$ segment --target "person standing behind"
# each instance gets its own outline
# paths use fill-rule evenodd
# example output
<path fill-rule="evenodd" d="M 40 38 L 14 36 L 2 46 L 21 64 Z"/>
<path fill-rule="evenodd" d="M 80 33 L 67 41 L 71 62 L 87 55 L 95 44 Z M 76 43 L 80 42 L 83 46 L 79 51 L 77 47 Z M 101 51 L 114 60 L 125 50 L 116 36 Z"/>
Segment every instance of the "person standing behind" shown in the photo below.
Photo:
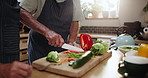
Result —
<path fill-rule="evenodd" d="M 19 60 L 19 38 L 20 40 L 19 35 L 19 24 L 18 26 L 19 22 L 20 12 L 20 8 L 18 4 L 17 0 L 0 0 L 0 78 L 25 78 L 29 76 L 30 76 L 32 67 L 27 64 L 22 63 L 18 62 Z"/>
<path fill-rule="evenodd" d="M 0 78 L 25 78 L 31 75 L 32 66 L 19 62 L 19 38 L 20 40 L 19 33 L 19 21 L 21 20 L 21 22 L 26 22 L 26 20 L 22 20 L 23 19 L 32 19 L 33 17 L 26 11 L 19 7 L 17 0 L 0 0 Z M 29 21 L 29 23 L 27 22 L 29 26 L 27 26 L 42 34 L 48 39 L 53 38 L 53 37 L 56 38 L 60 36 L 57 34 L 49 33 L 50 31 L 48 28 L 38 22 L 39 21 L 33 20 L 35 21 Z M 62 42 L 61 45 L 63 44 Z"/>
<path fill-rule="evenodd" d="M 60 52 L 64 50 L 65 49 L 60 48 L 64 42 L 70 44 L 74 46 L 80 47 L 77 43 L 76 45 L 76 40 L 78 32 L 79 25 L 79 21 L 84 19 L 82 13 L 82 11 L 80 5 L 80 1 L 78 0 L 22 0 L 21 3 L 21 7 L 26 10 L 30 13 L 34 15 L 34 16 L 39 22 L 49 28 L 47 29 L 51 31 L 49 33 L 52 35 L 49 35 L 53 38 L 48 38 L 46 35 L 44 36 L 41 34 L 32 30 L 30 30 L 29 35 L 29 44 L 28 49 L 29 57 L 29 61 L 30 65 L 34 60 L 41 58 L 42 57 L 48 56 L 46 55 L 51 51 L 56 51 Z M 27 25 L 29 21 L 34 21 L 34 18 L 31 20 L 21 18 L 24 20 L 26 20 L 25 24 Z M 57 35 L 59 36 L 53 37 L 51 36 Z"/>

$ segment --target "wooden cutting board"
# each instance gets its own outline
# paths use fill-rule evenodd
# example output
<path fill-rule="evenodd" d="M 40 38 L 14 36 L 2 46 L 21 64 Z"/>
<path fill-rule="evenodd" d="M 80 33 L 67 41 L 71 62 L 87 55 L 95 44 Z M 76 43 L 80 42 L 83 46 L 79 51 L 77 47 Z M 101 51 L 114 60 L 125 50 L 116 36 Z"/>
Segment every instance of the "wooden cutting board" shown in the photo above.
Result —
<path fill-rule="evenodd" d="M 74 69 L 70 66 L 68 64 L 70 63 L 66 61 L 64 62 L 60 65 L 53 63 L 49 63 L 51 62 L 46 61 L 46 57 L 39 59 L 33 62 L 32 66 L 37 69 L 40 70 L 42 70 L 54 73 L 63 75 L 73 77 L 80 77 L 90 70 L 91 69 L 102 61 L 111 56 L 112 54 L 112 52 L 110 51 L 107 52 L 102 55 L 98 55 L 100 56 L 93 57 L 85 64 L 81 67 L 76 69 Z M 60 57 L 62 58 L 67 57 L 67 54 L 64 54 L 60 53 Z"/>

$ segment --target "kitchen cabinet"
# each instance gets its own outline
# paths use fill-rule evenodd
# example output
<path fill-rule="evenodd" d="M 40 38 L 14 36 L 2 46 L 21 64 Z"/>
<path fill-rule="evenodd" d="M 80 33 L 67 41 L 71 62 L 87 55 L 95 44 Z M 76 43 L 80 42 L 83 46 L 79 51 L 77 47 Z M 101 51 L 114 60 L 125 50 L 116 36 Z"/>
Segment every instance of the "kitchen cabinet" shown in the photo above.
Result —
<path fill-rule="evenodd" d="M 27 52 L 28 44 L 28 34 L 20 34 L 20 61 L 24 63 L 28 63 L 28 50 Z"/>

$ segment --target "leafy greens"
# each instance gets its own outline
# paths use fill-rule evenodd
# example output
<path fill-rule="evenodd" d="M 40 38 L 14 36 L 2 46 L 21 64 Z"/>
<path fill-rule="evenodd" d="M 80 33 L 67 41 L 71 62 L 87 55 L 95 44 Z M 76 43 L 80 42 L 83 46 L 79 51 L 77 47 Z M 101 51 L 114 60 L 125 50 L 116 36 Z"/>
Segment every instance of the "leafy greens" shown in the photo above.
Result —
<path fill-rule="evenodd" d="M 54 62 L 59 62 L 60 60 L 60 59 L 59 55 L 57 51 L 53 51 L 49 52 L 46 58 L 47 61 Z"/>
<path fill-rule="evenodd" d="M 105 41 L 101 40 L 97 40 L 92 46 L 91 50 L 94 55 L 102 54 L 106 52 L 109 48 L 109 44 Z"/>

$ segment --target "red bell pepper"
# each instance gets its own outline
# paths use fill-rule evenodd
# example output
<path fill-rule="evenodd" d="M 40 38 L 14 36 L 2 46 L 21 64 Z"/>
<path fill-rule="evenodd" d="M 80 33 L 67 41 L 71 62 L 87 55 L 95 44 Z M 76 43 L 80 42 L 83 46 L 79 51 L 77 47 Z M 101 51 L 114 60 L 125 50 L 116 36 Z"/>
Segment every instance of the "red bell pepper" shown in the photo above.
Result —
<path fill-rule="evenodd" d="M 68 58 L 68 62 L 73 61 L 74 61 L 76 60 L 72 58 Z"/>
<path fill-rule="evenodd" d="M 80 37 L 80 44 L 82 49 L 85 50 L 90 50 L 92 48 L 93 42 L 91 36 L 87 34 L 81 34 Z"/>

